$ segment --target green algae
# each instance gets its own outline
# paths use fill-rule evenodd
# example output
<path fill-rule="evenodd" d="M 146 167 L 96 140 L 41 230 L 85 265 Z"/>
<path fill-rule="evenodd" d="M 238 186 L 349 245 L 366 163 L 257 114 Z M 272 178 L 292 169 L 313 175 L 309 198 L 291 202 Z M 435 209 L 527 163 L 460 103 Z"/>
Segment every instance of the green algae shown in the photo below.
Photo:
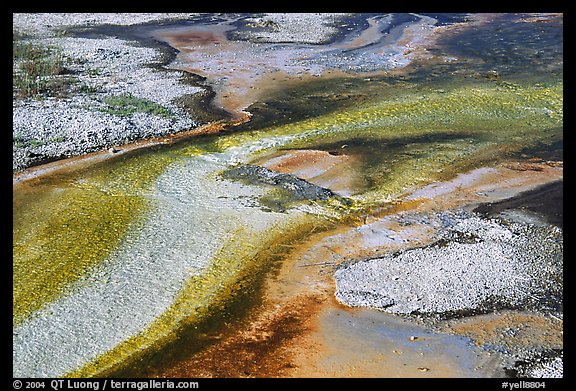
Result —
<path fill-rule="evenodd" d="M 286 253 L 286 248 L 307 237 L 310 233 L 328 229 L 332 223 L 311 215 L 294 216 L 286 223 L 282 223 L 265 233 L 250 232 L 240 227 L 230 238 L 214 258 L 212 266 L 204 270 L 198 275 L 191 277 L 167 310 L 143 331 L 119 344 L 115 348 L 84 366 L 67 374 L 66 377 L 140 377 L 149 376 L 191 354 L 210 343 L 203 338 L 207 332 L 213 332 L 223 326 L 224 322 L 236 320 L 243 317 L 258 301 L 258 292 L 266 274 L 275 268 Z"/>
<path fill-rule="evenodd" d="M 26 316 L 42 307 L 42 305 L 53 300 L 62 293 L 65 285 L 80 278 L 92 266 L 108 255 L 128 227 L 130 221 L 144 206 L 142 200 L 132 196 L 119 196 L 111 197 L 99 192 L 72 189 L 64 192 L 49 205 L 43 204 L 46 209 L 41 212 L 50 212 L 49 216 L 37 217 L 42 213 L 35 213 L 34 209 L 26 211 L 15 218 L 13 252 L 14 260 L 13 264 L 14 294 L 13 303 L 14 323 L 18 324 Z M 32 238 L 22 227 L 31 228 L 23 222 L 32 220 L 36 221 L 34 226 L 35 234 Z"/>
<path fill-rule="evenodd" d="M 14 195 L 14 324 L 18 323 L 60 295 L 115 249 L 131 230 L 138 231 L 140 222 L 153 201 L 147 198 L 149 185 L 167 166 L 183 157 L 223 152 L 250 144 L 258 146 L 253 150 L 241 150 L 240 160 L 249 163 L 280 149 L 314 149 L 353 155 L 362 161 L 360 172 L 366 186 L 360 189 L 352 206 L 328 205 L 336 222 L 351 219 L 362 210 L 369 213 L 374 204 L 394 205 L 394 198 L 414 188 L 438 180 L 447 180 L 460 172 L 503 159 L 518 157 L 525 158 L 539 150 L 562 145 L 562 81 L 537 83 L 518 80 L 516 68 L 499 73 L 507 79 L 454 81 L 449 73 L 463 66 L 454 64 L 436 72 L 443 75 L 437 83 L 420 84 L 421 80 L 400 81 L 368 79 L 319 80 L 300 100 L 288 101 L 288 97 L 298 91 L 285 91 L 269 117 L 258 116 L 258 110 L 248 109 L 256 115 L 250 126 L 237 128 L 241 133 L 211 136 L 192 144 L 154 151 L 156 156 L 145 154 L 108 163 L 73 177 L 62 178 L 30 191 Z M 223 321 L 240 317 L 250 308 L 259 292 L 259 284 L 270 264 L 282 260 L 283 246 L 304 237 L 318 226 L 327 227 L 328 217 L 304 215 L 299 220 L 264 235 L 238 230 L 215 258 L 212 266 L 190 279 L 168 310 L 139 334 L 119 344 L 115 348 L 68 376 L 133 376 L 147 375 L 200 348 L 201 334 L 219 327 Z M 473 45 L 480 57 L 485 57 L 484 48 L 490 49 L 489 56 L 498 56 L 506 67 L 517 40 L 502 41 L 511 47 L 501 48 L 475 31 L 454 41 L 458 47 L 473 39 L 481 43 Z M 291 195 L 284 192 L 273 192 L 259 199 L 261 205 L 287 209 L 292 201 Z M 525 70 L 520 78 L 535 72 L 531 53 L 514 52 L 514 63 L 522 63 Z M 560 54 L 538 56 L 540 80 L 550 80 L 549 62 Z M 492 70 L 495 62 L 491 59 L 480 67 Z M 430 80 L 433 75 L 428 66 L 422 69 Z M 484 31 L 492 38 L 494 28 Z M 500 27 L 514 28 L 505 23 Z"/>
<path fill-rule="evenodd" d="M 367 185 L 354 200 L 358 202 L 346 209 L 339 203 L 334 208 L 336 221 L 379 204 L 390 204 L 394 198 L 412 188 L 450 177 L 468 168 L 505 158 L 542 144 L 550 145 L 562 139 L 562 83 L 521 84 L 478 82 L 454 85 L 439 86 L 384 92 L 339 111 L 279 126 L 271 126 L 244 132 L 207 137 L 188 145 L 180 145 L 118 160 L 66 181 L 62 186 L 48 186 L 15 209 L 15 287 L 19 286 L 18 299 L 15 291 L 15 323 L 63 293 L 66 286 L 77 280 L 118 246 L 123 237 L 145 212 L 148 204 L 148 186 L 167 166 L 185 157 L 238 150 L 240 160 L 248 163 L 279 149 L 318 149 L 359 156 L 363 163 L 361 171 Z M 228 319 L 230 310 L 240 317 L 258 294 L 257 280 L 265 274 L 269 263 L 282 258 L 281 245 L 305 236 L 312 225 L 319 227 L 332 221 L 325 216 L 301 215 L 298 221 L 265 234 L 250 233 L 241 229 L 229 239 L 210 267 L 190 279 L 169 308 L 148 327 L 91 362 L 67 375 L 72 377 L 132 375 L 164 365 L 167 358 L 184 354 L 187 349 L 199 349 L 200 333 L 210 328 L 216 319 Z M 26 279 L 27 268 L 44 275 L 44 283 Z M 284 193 L 276 195 L 282 206 L 290 198 Z M 263 201 L 274 204 L 274 193 Z"/>
<path fill-rule="evenodd" d="M 71 289 L 72 283 L 79 281 L 89 270 L 107 257 L 118 245 L 129 229 L 134 226 L 145 213 L 148 202 L 145 197 L 147 187 L 162 171 L 171 159 L 146 153 L 137 159 L 128 157 L 73 174 L 65 175 L 36 184 L 33 188 L 23 187 L 13 193 L 13 324 L 17 325 L 33 313 Z"/>
<path fill-rule="evenodd" d="M 464 170 L 518 155 L 522 149 L 543 145 L 552 145 L 562 138 L 563 100 L 563 85 L 562 81 L 546 83 L 513 83 L 501 80 L 497 82 L 479 81 L 436 84 L 399 91 L 396 97 L 388 89 L 384 94 L 376 93 L 369 101 L 355 107 L 298 122 L 234 135 L 217 140 L 221 147 L 229 148 L 265 137 L 286 138 L 279 147 L 283 149 L 318 149 L 338 153 L 350 153 L 360 157 L 364 162 L 362 173 L 369 185 L 359 197 L 368 202 L 388 201 L 416 187 L 441 179 L 446 180 Z"/>
<path fill-rule="evenodd" d="M 382 99 L 377 92 L 370 102 L 340 111 L 276 127 L 268 127 L 245 133 L 239 133 L 218 139 L 217 144 L 222 148 L 228 148 L 268 137 L 283 135 L 299 135 L 291 145 L 283 146 L 295 148 L 299 146 L 297 140 L 304 147 L 303 142 L 326 138 L 346 138 L 351 136 L 366 135 L 378 138 L 397 133 L 402 135 L 432 133 L 444 130 L 483 132 L 499 138 L 500 133 L 491 134 L 495 129 L 508 130 L 507 125 L 513 125 L 512 129 L 528 127 L 533 130 L 560 126 L 562 118 L 562 82 L 549 84 L 523 85 L 519 84 L 478 82 L 459 85 L 451 89 L 449 85 L 442 89 L 422 88 L 406 91 L 401 88 L 396 97 L 388 90 Z"/>

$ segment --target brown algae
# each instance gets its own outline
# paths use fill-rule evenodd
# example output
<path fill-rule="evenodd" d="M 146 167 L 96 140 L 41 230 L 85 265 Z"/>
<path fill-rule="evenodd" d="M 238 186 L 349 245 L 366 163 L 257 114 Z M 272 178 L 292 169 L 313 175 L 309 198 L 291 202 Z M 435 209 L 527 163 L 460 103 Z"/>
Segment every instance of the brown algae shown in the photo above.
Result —
<path fill-rule="evenodd" d="M 257 82 L 244 74 L 268 69 L 259 56 L 253 56 L 251 69 L 224 69 L 221 80 L 212 86 L 217 93 L 214 102 L 244 116 L 236 122 L 245 122 L 253 112 L 253 122 L 235 127 L 224 120 L 190 132 L 203 134 L 232 128 L 238 132 L 206 137 L 118 157 L 72 174 L 52 175 L 14 184 L 13 191 L 13 370 L 17 377 L 60 376 L 156 376 L 199 353 L 205 354 L 215 342 L 205 335 L 219 333 L 228 321 L 238 325 L 261 300 L 263 279 L 277 266 L 289 263 L 287 251 L 317 231 L 367 224 L 366 215 L 373 219 L 401 210 L 439 201 L 437 196 L 429 200 L 400 198 L 423 186 L 454 178 L 460 173 L 512 158 L 528 158 L 542 150 L 552 150 L 562 143 L 563 83 L 555 80 L 561 69 L 561 36 L 536 31 L 523 38 L 535 24 L 514 24 L 505 19 L 482 31 L 472 25 L 464 35 L 448 35 L 448 43 L 440 39 L 436 48 L 448 54 L 456 47 L 469 48 L 471 41 L 480 55 L 468 60 L 451 62 L 439 56 L 396 71 L 351 76 L 339 71 L 323 73 L 322 77 L 268 73 Z M 223 181 L 220 172 L 244 164 L 263 164 L 283 153 L 305 150 L 355 163 L 346 167 L 354 185 L 346 189 L 350 202 L 296 200 L 288 193 L 256 184 L 244 187 L 233 181 Z M 535 334 L 528 332 L 538 325 L 548 331 L 551 321 L 517 315 L 504 318 L 479 318 L 455 323 L 448 331 L 469 336 L 484 344 L 501 340 L 500 329 L 511 320 L 517 323 L 527 347 Z M 234 57 L 254 45 L 228 39 L 224 33 L 233 29 L 231 23 L 219 26 L 205 25 L 206 35 L 184 37 L 208 48 L 206 53 Z M 122 285 L 115 296 L 103 294 L 116 287 L 98 273 L 112 262 Z M 362 253 L 356 237 L 337 243 L 343 254 Z M 207 78 L 228 59 L 200 56 L 212 69 L 205 70 Z M 494 30 L 513 29 L 513 40 L 501 40 Z M 258 52 L 282 60 L 278 50 Z M 536 53 L 509 47 L 544 48 Z M 266 208 L 266 203 L 287 205 L 281 209 Z M 555 337 L 549 345 L 561 347 L 561 340 Z M 156 262 L 161 258 L 175 258 L 173 263 Z M 143 264 L 155 262 L 160 267 L 147 269 Z M 378 39 L 383 30 L 363 38 Z M 81 323 L 79 314 L 88 314 L 89 321 Z M 493 331 L 482 333 L 477 330 L 492 325 Z M 184 241 L 195 244 L 173 250 Z M 145 299 L 130 301 L 134 292 Z M 185 186 L 188 182 L 199 182 L 201 187 Z M 86 311 L 74 312 L 78 305 L 86 307 Z M 310 256 L 318 261 L 319 249 Z M 360 374 L 354 365 L 350 375 Z M 170 244 L 157 245 L 166 237 Z M 241 76 L 231 83 L 228 76 Z M 531 37 L 543 43 L 534 46 Z M 431 369 L 423 363 L 419 371 Z"/>
<path fill-rule="evenodd" d="M 190 145 L 177 145 L 96 166 L 94 170 L 51 184 L 47 183 L 26 199 L 24 191 L 14 191 L 14 214 L 15 324 L 62 294 L 70 283 L 78 280 L 119 245 L 127 232 L 141 230 L 136 222 L 145 214 L 151 200 L 149 186 L 171 164 L 195 157 L 228 155 L 227 164 L 243 164 L 262 159 L 283 149 L 311 149 L 352 155 L 361 162 L 359 169 L 367 186 L 352 197 L 356 202 L 348 212 L 339 205 L 318 205 L 307 213 L 279 215 L 277 227 L 269 232 L 253 231 L 239 224 L 235 233 L 223 240 L 223 247 L 214 255 L 210 266 L 187 280 L 170 307 L 144 329 L 77 368 L 69 368 L 68 376 L 97 376 L 124 373 L 130 374 L 152 362 L 160 363 L 182 349 L 177 342 L 182 335 L 188 335 L 186 343 L 194 345 L 199 336 L 194 331 L 210 320 L 219 317 L 231 301 L 240 300 L 245 307 L 249 301 L 243 290 L 257 297 L 253 277 L 264 273 L 269 260 L 282 258 L 281 244 L 306 232 L 305 226 L 321 226 L 365 209 L 388 204 L 395 198 L 418 186 L 429 184 L 440 178 L 450 178 L 465 169 L 520 153 L 524 148 L 551 144 L 562 139 L 562 82 L 553 84 L 515 85 L 492 83 L 473 83 L 444 90 L 404 91 L 395 98 L 388 90 L 385 98 L 374 97 L 357 106 L 294 123 L 211 137 Z M 38 286 L 24 276 L 30 269 L 43 270 L 45 265 L 47 271 L 44 285 Z M 59 254 L 61 265 L 54 266 L 53 258 L 45 254 Z"/>
<path fill-rule="evenodd" d="M 389 157 L 385 164 L 391 164 L 386 177 L 372 178 L 373 190 L 365 200 L 381 202 L 383 194 L 397 194 L 412 186 L 430 183 L 433 179 L 448 176 L 443 170 L 452 165 L 456 171 L 467 165 L 473 165 L 507 156 L 511 151 L 518 151 L 528 145 L 546 142 L 560 135 L 555 130 L 550 137 L 542 128 L 554 129 L 561 126 L 562 108 L 562 84 L 549 87 L 536 86 L 507 88 L 492 85 L 467 88 L 415 97 L 411 100 L 405 97 L 396 101 L 387 100 L 343 112 L 284 126 L 245 133 L 228 134 L 213 141 L 216 149 L 224 151 L 276 138 L 278 142 L 255 148 L 258 157 L 275 151 L 279 148 L 300 148 L 334 139 L 340 140 L 353 150 L 355 145 L 346 138 L 363 136 L 384 146 L 392 145 L 383 155 Z M 208 292 L 213 280 L 209 277 L 193 278 L 173 306 L 161 317 L 170 321 L 160 320 L 132 341 L 128 341 L 101 358 L 112 363 L 121 362 L 122 357 L 129 356 L 130 347 L 157 346 L 151 350 L 160 348 L 158 335 L 165 335 L 168 339 L 177 337 L 170 336 L 177 324 L 166 325 L 179 319 L 195 325 L 202 317 L 203 311 L 212 312 L 206 307 L 192 305 L 184 292 L 192 290 L 200 297 Z M 88 367 L 74 374 L 99 373 L 97 369 Z M 181 318 L 191 308 L 197 308 L 195 317 Z M 211 298 L 221 300 L 230 295 L 222 291 Z M 198 154 L 197 147 L 186 147 L 186 153 Z M 410 143 L 410 148 L 393 148 Z M 404 142 L 413 135 L 412 143 Z M 263 238 L 256 238 L 255 243 L 262 242 Z M 494 132 L 500 128 L 507 132 Z M 218 314 L 218 304 L 213 308 Z M 222 278 L 218 272 L 215 279 Z M 221 265 L 230 265 L 228 260 Z"/>
<path fill-rule="evenodd" d="M 313 229 L 321 228 L 324 217 L 300 212 L 295 215 L 267 213 L 242 204 L 242 198 L 250 197 L 256 190 L 231 185 L 229 181 L 221 181 L 217 175 L 218 167 L 226 167 L 221 163 L 212 163 L 203 156 L 217 158 L 218 154 L 208 143 L 207 149 L 200 143 L 194 148 L 169 148 L 152 153 L 125 158 L 126 171 L 122 179 L 118 179 L 111 168 L 116 167 L 113 162 L 103 163 L 95 173 L 82 173 L 79 178 L 68 178 L 69 183 L 80 183 L 83 190 L 89 189 L 119 197 L 131 176 L 142 172 L 142 177 L 130 194 L 141 198 L 148 203 L 148 208 L 136 212 L 137 217 L 112 250 L 116 253 L 112 258 L 115 272 L 111 274 L 104 269 L 102 281 L 89 276 L 85 281 L 92 286 L 67 292 L 65 300 L 50 300 L 57 304 L 53 320 L 59 323 L 58 338 L 71 337 L 82 330 L 66 331 L 83 310 L 73 300 L 90 301 L 89 294 L 99 294 L 92 302 L 105 317 L 110 324 L 101 326 L 112 333 L 101 345 L 109 346 L 116 333 L 124 335 L 114 324 L 120 321 L 110 314 L 119 311 L 111 307 L 115 304 L 102 302 L 105 297 L 130 303 L 132 290 L 120 296 L 118 289 L 127 289 L 126 276 L 133 275 L 122 272 L 121 268 L 130 265 L 131 273 L 145 274 L 137 279 L 146 285 L 154 276 L 146 276 L 146 272 L 158 273 L 157 268 L 148 268 L 137 260 L 159 264 L 156 252 L 171 249 L 165 245 L 154 247 L 162 237 L 155 229 L 170 228 L 169 241 L 180 239 L 204 247 L 222 247 L 212 256 L 201 248 L 181 254 L 163 254 L 162 258 L 173 259 L 194 264 L 194 258 L 211 257 L 210 264 L 178 277 L 185 279 L 179 294 L 171 298 L 168 290 L 153 282 L 150 287 L 133 286 L 136 295 L 147 295 L 134 302 L 154 306 L 153 311 L 161 310 L 162 314 L 119 344 L 115 343 L 107 353 L 94 357 L 94 352 L 103 351 L 90 348 L 89 359 L 81 358 L 79 373 L 92 375 L 117 368 L 125 360 L 132 362 L 132 356 L 138 357 L 143 351 L 148 354 L 178 337 L 186 323 L 201 324 L 207 316 L 220 311 L 231 295 L 229 286 L 244 278 L 249 280 L 258 274 L 251 266 L 255 261 L 259 268 L 265 268 L 266 262 L 257 260 L 274 258 L 282 251 L 273 246 L 275 240 L 290 240 L 286 230 L 300 236 L 304 226 L 314 219 Z M 25 322 L 17 331 L 17 341 L 30 334 L 35 341 L 17 355 L 17 361 L 38 356 L 34 352 L 47 357 L 50 353 L 50 341 L 37 341 L 29 324 L 35 322 Z M 170 225 L 158 225 L 150 219 L 165 211 L 181 220 Z M 164 309 L 160 302 L 166 302 L 165 298 L 151 302 L 147 299 L 157 287 L 174 302 Z M 59 362 L 60 368 L 75 369 L 70 359 Z M 39 324 L 48 326 L 50 315 L 44 314 Z M 195 226 L 199 240 L 187 236 Z M 186 219 L 196 211 L 196 223 L 206 222 L 199 225 Z M 25 371 L 31 370 L 38 365 L 27 361 Z M 147 319 L 147 315 L 138 319 L 131 328 Z M 251 287 L 252 283 L 241 283 L 242 290 Z M 150 234 L 160 238 L 150 243 Z M 66 243 L 61 243 L 63 251 L 69 250 Z M 87 339 L 79 335 L 76 344 Z M 242 278 L 245 268 L 250 268 L 250 272 Z M 154 169 L 145 164 L 157 163 Z M 90 334 L 103 334 L 93 329 Z M 58 200 L 66 205 L 66 197 Z M 141 309 L 149 314 L 151 309 Z M 131 311 L 140 311 L 132 306 Z M 185 208 L 187 214 L 180 214 Z M 179 232 L 187 225 L 186 231 Z M 151 250 L 144 248 L 147 243 Z"/>
<path fill-rule="evenodd" d="M 133 377 L 150 376 L 163 368 L 167 368 L 210 343 L 201 337 L 208 332 L 214 332 L 214 327 L 222 329 L 224 321 L 230 321 L 243 317 L 258 298 L 257 291 L 265 274 L 276 267 L 285 254 L 285 247 L 306 238 L 310 232 L 326 229 L 327 225 L 311 215 L 302 215 L 292 219 L 287 225 L 283 224 L 265 234 L 251 235 L 241 229 L 230 239 L 214 259 L 212 266 L 203 273 L 189 279 L 170 308 L 144 330 L 118 345 L 112 350 L 94 360 L 89 364 L 66 375 L 67 377 L 124 376 Z"/>

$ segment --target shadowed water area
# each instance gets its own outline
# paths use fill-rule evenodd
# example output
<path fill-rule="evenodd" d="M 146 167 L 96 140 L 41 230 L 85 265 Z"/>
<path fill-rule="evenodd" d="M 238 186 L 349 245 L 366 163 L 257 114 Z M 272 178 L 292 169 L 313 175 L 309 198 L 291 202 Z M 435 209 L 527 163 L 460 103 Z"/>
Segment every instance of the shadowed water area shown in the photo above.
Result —
<path fill-rule="evenodd" d="M 311 42 L 282 40 L 263 34 L 275 26 L 244 15 L 201 17 L 171 26 L 139 26 L 139 34 L 167 43 L 179 51 L 170 66 L 199 75 L 215 94 L 210 110 L 224 112 L 226 118 L 238 118 L 249 112 L 252 120 L 215 134 L 123 154 L 78 170 L 43 176 L 13 184 L 13 343 L 14 377 L 107 376 L 151 376 L 182 362 L 215 342 L 210 336 L 242 318 L 259 304 L 263 278 L 279 268 L 288 248 L 319 232 L 327 231 L 386 208 L 413 191 L 437 181 L 449 180 L 461 173 L 508 160 L 562 158 L 563 140 L 562 19 L 531 20 L 527 15 L 498 15 L 472 24 L 462 15 L 363 14 L 341 19 L 328 38 Z M 280 161 L 298 165 L 297 150 L 326 161 L 350 181 L 336 183 L 326 171 L 295 174 L 281 171 Z M 469 375 L 475 359 L 459 338 L 453 346 L 464 357 L 455 373 Z M 376 334 L 394 333 L 375 329 Z"/>

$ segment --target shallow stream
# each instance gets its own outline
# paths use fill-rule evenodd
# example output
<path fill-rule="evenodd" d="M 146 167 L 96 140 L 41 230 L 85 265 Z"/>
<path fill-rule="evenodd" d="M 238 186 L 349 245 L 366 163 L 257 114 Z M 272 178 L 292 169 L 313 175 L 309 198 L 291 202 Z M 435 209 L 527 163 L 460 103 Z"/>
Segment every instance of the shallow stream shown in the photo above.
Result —
<path fill-rule="evenodd" d="M 229 38 L 235 24 L 218 23 L 161 29 L 190 38 L 174 66 L 220 81 L 211 84 L 218 95 L 214 102 L 233 114 L 248 110 L 254 120 L 221 133 L 117 156 L 82 169 L 13 184 L 14 377 L 89 376 L 111 374 L 135 363 L 143 367 L 155 357 L 179 357 L 177 341 L 193 344 L 208 327 L 220 327 L 217 320 L 234 321 L 256 302 L 261 279 L 281 261 L 286 247 L 309 235 L 367 215 L 394 202 L 410 192 L 434 182 L 454 178 L 457 174 L 504 160 L 539 158 L 563 150 L 562 21 L 532 22 L 509 16 L 447 33 L 433 44 L 432 57 L 412 58 L 403 55 L 402 39 L 425 40 L 436 21 L 432 16 L 395 18 L 403 23 L 391 26 L 394 15 L 369 15 L 363 29 L 350 30 L 338 40 L 324 44 L 254 42 Z M 328 196 L 316 199 L 286 179 L 263 179 L 262 174 L 229 175 L 237 167 L 261 166 L 294 151 L 312 151 L 343 166 L 331 174 L 311 173 L 302 187 L 334 190 Z M 334 175 L 350 178 L 346 188 L 329 188 Z M 281 86 L 264 87 L 274 74 Z M 219 46 L 218 61 L 211 57 L 214 46 Z M 384 63 L 379 56 L 383 51 L 392 54 Z"/>

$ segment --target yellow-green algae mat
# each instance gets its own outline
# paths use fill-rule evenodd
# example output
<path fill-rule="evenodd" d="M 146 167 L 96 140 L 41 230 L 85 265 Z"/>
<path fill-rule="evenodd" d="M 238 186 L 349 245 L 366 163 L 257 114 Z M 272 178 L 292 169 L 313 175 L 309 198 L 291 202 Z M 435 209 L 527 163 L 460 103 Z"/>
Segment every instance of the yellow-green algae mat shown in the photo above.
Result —
<path fill-rule="evenodd" d="M 130 225 L 146 208 L 145 200 L 139 192 L 159 175 L 168 160 L 161 156 L 149 156 L 143 157 L 147 170 L 137 170 L 128 162 L 118 169 L 108 168 L 90 171 L 79 178 L 70 177 L 47 179 L 33 187 L 18 185 L 13 194 L 13 325 L 18 325 L 28 316 L 66 291 L 68 282 L 77 280 L 92 266 L 98 263 L 116 247 Z"/>
<path fill-rule="evenodd" d="M 57 178 L 14 192 L 14 377 L 96 376 L 109 373 L 126 362 L 133 362 L 177 339 L 182 330 L 195 327 L 206 317 L 218 315 L 228 300 L 247 288 L 246 284 L 280 252 L 276 246 L 297 238 L 311 229 L 345 216 L 346 210 L 311 203 L 297 204 L 287 213 L 269 213 L 258 208 L 258 200 L 271 190 L 260 186 L 226 182 L 218 173 L 236 164 L 244 164 L 282 148 L 324 148 L 328 145 L 349 145 L 353 152 L 358 140 L 381 149 L 378 156 L 362 156 L 363 148 L 356 148 L 365 162 L 361 173 L 369 185 L 354 196 L 354 210 L 385 204 L 415 188 L 540 145 L 550 145 L 562 138 L 562 83 L 522 84 L 477 82 L 444 89 L 419 90 L 373 101 L 335 113 L 281 126 L 221 136 L 205 142 L 200 141 L 104 163 L 79 174 Z"/>

